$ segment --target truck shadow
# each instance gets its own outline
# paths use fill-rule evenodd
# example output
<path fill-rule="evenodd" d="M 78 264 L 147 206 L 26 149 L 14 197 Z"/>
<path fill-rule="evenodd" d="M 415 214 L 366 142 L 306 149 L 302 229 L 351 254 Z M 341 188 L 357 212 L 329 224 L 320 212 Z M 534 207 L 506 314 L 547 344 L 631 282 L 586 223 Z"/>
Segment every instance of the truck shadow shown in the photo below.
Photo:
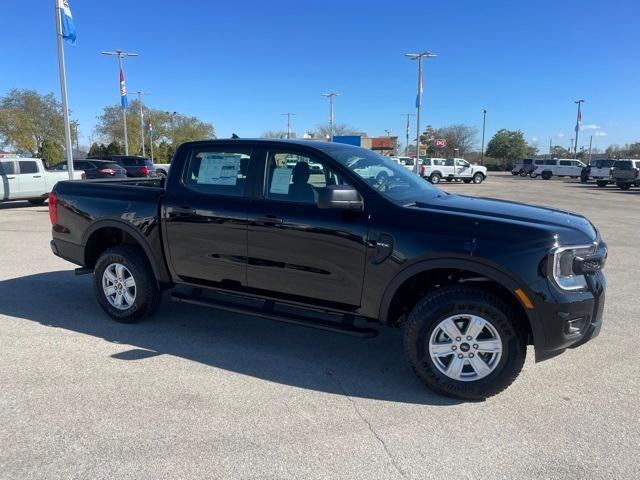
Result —
<path fill-rule="evenodd" d="M 71 271 L 55 271 L 0 281 L 0 314 L 37 322 L 51 328 L 60 328 L 103 339 L 114 344 L 122 344 L 122 350 L 110 357 L 122 361 L 140 361 L 159 355 L 171 355 L 211 366 L 277 383 L 334 394 L 416 404 L 453 405 L 461 402 L 432 393 L 417 380 L 404 361 L 401 331 L 383 328 L 375 339 L 360 339 L 217 310 L 173 303 L 167 295 L 155 316 L 138 324 L 119 324 L 108 318 L 95 301 L 91 276 L 76 277 Z"/>

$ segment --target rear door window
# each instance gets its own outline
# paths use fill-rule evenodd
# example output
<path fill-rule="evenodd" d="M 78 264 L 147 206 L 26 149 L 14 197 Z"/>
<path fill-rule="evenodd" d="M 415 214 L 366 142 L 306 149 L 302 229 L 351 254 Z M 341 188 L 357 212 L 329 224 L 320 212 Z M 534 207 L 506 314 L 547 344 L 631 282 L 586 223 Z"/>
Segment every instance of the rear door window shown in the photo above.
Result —
<path fill-rule="evenodd" d="M 560 166 L 571 166 L 572 162 L 570 161 L 565 160 L 561 160 L 559 163 Z"/>
<path fill-rule="evenodd" d="M 243 196 L 246 192 L 247 180 L 252 148 L 227 148 L 221 147 L 221 149 L 208 149 L 191 151 L 183 176 L 183 184 L 188 188 L 194 191 L 206 194 L 230 196 Z"/>
<path fill-rule="evenodd" d="M 22 174 L 33 174 L 38 173 L 38 167 L 37 162 L 33 161 L 19 161 L 19 166 L 21 175 Z"/>
<path fill-rule="evenodd" d="M 12 162 L 0 162 L 0 175 L 12 175 L 16 173 L 15 164 L 15 162 L 10 161 Z"/>

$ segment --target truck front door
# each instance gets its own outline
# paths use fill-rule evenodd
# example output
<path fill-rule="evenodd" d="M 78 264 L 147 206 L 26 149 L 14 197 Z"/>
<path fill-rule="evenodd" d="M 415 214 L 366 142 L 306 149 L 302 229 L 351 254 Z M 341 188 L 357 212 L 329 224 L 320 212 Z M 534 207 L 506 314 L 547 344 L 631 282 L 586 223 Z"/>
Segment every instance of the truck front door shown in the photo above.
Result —
<path fill-rule="evenodd" d="M 44 172 L 41 171 L 37 161 L 33 160 L 19 160 L 19 170 L 20 192 L 20 198 L 37 198 L 47 193 L 45 183 Z"/>

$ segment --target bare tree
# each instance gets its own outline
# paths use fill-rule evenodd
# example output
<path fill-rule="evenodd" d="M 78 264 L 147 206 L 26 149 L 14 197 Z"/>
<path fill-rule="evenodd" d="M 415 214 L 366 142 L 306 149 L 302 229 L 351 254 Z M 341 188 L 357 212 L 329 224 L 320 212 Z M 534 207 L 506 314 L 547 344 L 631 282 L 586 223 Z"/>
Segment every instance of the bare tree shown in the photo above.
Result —
<path fill-rule="evenodd" d="M 274 139 L 286 139 L 287 137 L 287 131 L 278 131 L 270 130 L 262 133 L 261 137 L 263 138 Z"/>
<path fill-rule="evenodd" d="M 333 136 L 352 135 L 358 135 L 367 136 L 365 132 L 359 131 L 358 129 L 345 124 L 340 124 L 334 123 L 333 128 Z M 318 125 L 316 131 L 311 133 L 313 137 L 329 138 L 330 134 L 330 128 L 328 124 L 324 124 L 322 125 Z"/>

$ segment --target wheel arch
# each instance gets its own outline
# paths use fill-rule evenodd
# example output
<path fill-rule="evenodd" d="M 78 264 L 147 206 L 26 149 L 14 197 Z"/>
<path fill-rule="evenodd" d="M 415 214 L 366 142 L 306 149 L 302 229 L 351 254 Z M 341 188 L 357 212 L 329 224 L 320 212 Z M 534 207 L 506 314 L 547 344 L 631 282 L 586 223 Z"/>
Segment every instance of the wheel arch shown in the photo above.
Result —
<path fill-rule="evenodd" d="M 423 260 L 408 266 L 396 275 L 385 290 L 379 309 L 379 319 L 382 324 L 393 325 L 396 320 L 392 314 L 394 306 L 394 301 L 398 301 L 403 288 L 411 283 L 415 279 L 428 274 L 449 271 L 456 271 L 483 277 L 502 288 L 504 293 L 508 292 L 510 303 L 518 309 L 526 323 L 532 342 L 536 347 L 544 345 L 544 332 L 541 325 L 536 316 L 534 309 L 526 308 L 515 292 L 520 289 L 530 296 L 528 289 L 510 275 L 491 265 L 479 261 L 453 257 Z"/>
<path fill-rule="evenodd" d="M 82 243 L 84 247 L 84 265 L 89 268 L 93 268 L 97 259 L 104 250 L 113 246 L 127 244 L 132 244 L 138 246 L 143 251 L 156 279 L 160 282 L 169 282 L 170 278 L 163 259 L 157 257 L 141 232 L 136 229 L 127 223 L 115 220 L 101 220 L 91 225 L 85 232 Z M 102 237 L 101 233 L 107 236 Z"/>

